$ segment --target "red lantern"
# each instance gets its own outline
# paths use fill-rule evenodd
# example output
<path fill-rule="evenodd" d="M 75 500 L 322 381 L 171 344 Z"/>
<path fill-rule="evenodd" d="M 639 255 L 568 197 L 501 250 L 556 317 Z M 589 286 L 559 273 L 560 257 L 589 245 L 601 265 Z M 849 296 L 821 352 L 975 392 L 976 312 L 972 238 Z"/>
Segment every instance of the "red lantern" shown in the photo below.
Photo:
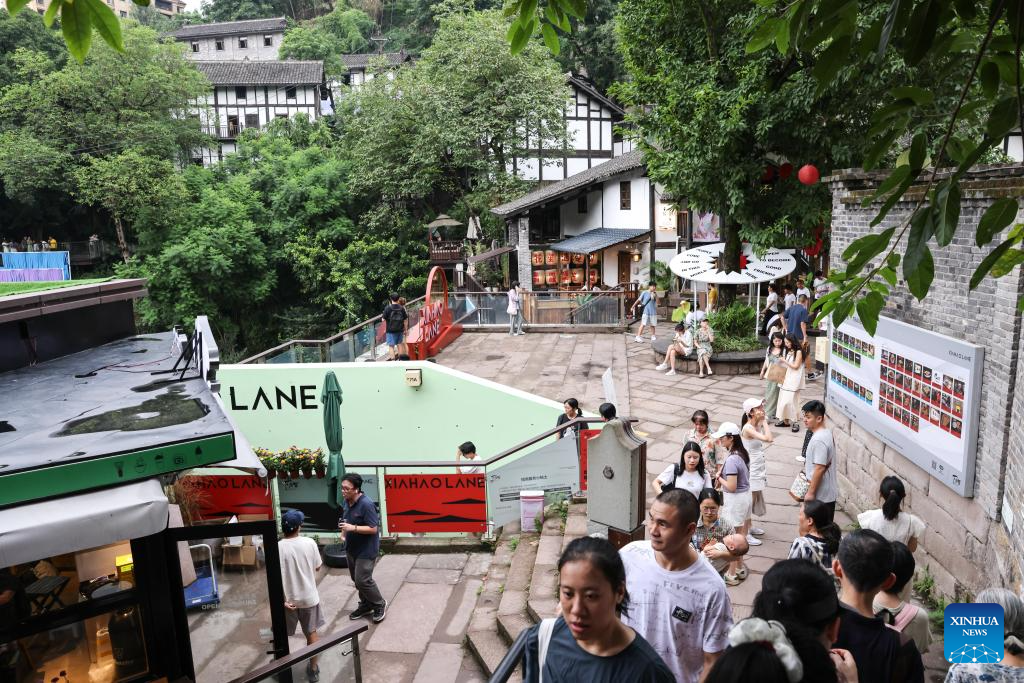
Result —
<path fill-rule="evenodd" d="M 776 169 L 772 164 L 766 165 L 763 173 L 760 180 L 764 183 L 769 183 L 773 181 L 775 177 L 776 173 Z"/>
<path fill-rule="evenodd" d="M 786 162 L 781 165 L 778 172 L 781 179 L 786 179 L 792 175 L 793 167 L 791 163 Z"/>
<path fill-rule="evenodd" d="M 819 170 L 814 165 L 808 164 L 800 168 L 798 172 L 798 178 L 801 183 L 807 185 L 812 185 L 818 182 L 820 178 Z"/>

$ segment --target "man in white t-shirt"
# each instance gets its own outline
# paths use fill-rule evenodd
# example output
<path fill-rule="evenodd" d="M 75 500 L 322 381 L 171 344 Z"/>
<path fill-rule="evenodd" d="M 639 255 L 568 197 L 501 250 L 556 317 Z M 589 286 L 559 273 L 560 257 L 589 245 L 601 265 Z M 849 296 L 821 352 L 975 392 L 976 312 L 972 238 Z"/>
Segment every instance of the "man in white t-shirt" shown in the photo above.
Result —
<path fill-rule="evenodd" d="M 787 310 L 791 307 L 796 304 L 797 299 L 795 293 L 794 295 L 792 286 L 788 284 L 784 286 L 784 295 L 783 299 L 784 303 L 784 310 Z"/>
<path fill-rule="evenodd" d="M 686 314 L 684 321 L 687 328 L 695 330 L 701 321 L 707 318 L 707 313 L 701 309 L 700 304 L 696 303 L 696 309 Z"/>
<path fill-rule="evenodd" d="M 316 579 L 316 573 L 322 565 L 318 544 L 312 539 L 298 535 L 304 520 L 304 514 L 298 510 L 290 509 L 283 514 L 281 523 L 284 536 L 278 544 L 285 602 L 286 630 L 289 635 L 293 634 L 297 625 L 301 625 L 307 644 L 311 645 L 318 641 L 318 632 L 326 623 L 321 611 Z M 310 683 L 316 683 L 319 679 L 318 657 L 311 657 L 305 672 Z"/>
<path fill-rule="evenodd" d="M 731 604 L 724 581 L 708 560 L 691 545 L 691 538 L 696 528 L 699 510 L 696 498 L 689 491 L 674 489 L 660 494 L 650 508 L 648 524 L 650 540 L 630 543 L 619 551 L 625 567 L 629 606 L 621 619 L 644 638 L 664 660 L 680 683 L 699 683 L 728 645 L 728 633 L 733 625 Z"/>
<path fill-rule="evenodd" d="M 468 461 L 475 461 L 477 457 L 476 449 L 473 442 L 467 441 L 457 448 L 456 460 L 460 461 L 465 458 Z M 460 474 L 478 474 L 483 472 L 483 467 L 479 465 L 471 465 L 463 466 L 461 465 L 457 467 Z"/>
<path fill-rule="evenodd" d="M 798 300 L 801 295 L 805 296 L 809 303 L 812 298 L 811 294 L 811 290 L 807 287 L 803 278 L 798 278 L 795 294 Z"/>

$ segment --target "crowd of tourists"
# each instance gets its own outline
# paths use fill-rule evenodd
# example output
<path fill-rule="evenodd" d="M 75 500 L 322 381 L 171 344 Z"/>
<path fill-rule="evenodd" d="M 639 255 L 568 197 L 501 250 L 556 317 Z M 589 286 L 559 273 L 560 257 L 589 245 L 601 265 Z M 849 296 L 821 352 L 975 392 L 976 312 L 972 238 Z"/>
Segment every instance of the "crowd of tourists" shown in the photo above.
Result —
<path fill-rule="evenodd" d="M 628 681 L 697 683 L 924 682 L 923 655 L 932 644 L 927 611 L 908 600 L 916 563 L 914 555 L 925 526 L 920 518 L 902 509 L 907 490 L 899 477 L 885 476 L 878 488 L 879 507 L 858 515 L 858 528 L 844 534 L 834 520 L 838 486 L 835 464 L 836 451 L 823 402 L 813 400 L 798 409 L 808 433 L 800 456 L 803 466 L 790 493 L 801 500 L 793 520 L 797 529 L 787 559 L 777 562 L 764 574 L 749 618 L 735 622 L 728 590 L 749 576 L 743 558 L 765 532 L 755 524 L 767 513 L 763 496 L 767 475 L 767 452 L 775 440 L 764 398 L 753 397 L 745 401 L 738 422 L 723 422 L 712 430 L 705 410 L 696 411 L 678 458 L 651 482 L 656 496 L 647 514 L 647 540 L 632 542 L 617 551 L 606 539 L 585 536 L 568 544 L 559 561 L 559 617 L 536 624 L 526 636 L 525 681 Z M 1006 656 L 1000 664 L 954 664 L 947 674 L 947 683 L 1024 680 L 1024 605 L 1016 595 L 1000 588 L 980 593 L 978 601 L 1000 603 L 1005 610 Z M 564 423 L 579 415 L 578 401 L 565 402 Z"/>

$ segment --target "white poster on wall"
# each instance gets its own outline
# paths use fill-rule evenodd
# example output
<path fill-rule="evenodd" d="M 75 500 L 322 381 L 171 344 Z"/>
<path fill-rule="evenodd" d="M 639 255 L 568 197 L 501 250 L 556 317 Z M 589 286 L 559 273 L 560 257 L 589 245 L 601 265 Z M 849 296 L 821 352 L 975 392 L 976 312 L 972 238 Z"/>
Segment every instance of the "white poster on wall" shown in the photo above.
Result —
<path fill-rule="evenodd" d="M 520 491 L 543 490 L 546 494 L 553 493 L 570 495 L 579 483 L 579 468 L 576 438 L 563 438 L 525 455 L 511 463 L 487 470 L 487 483 L 488 519 L 495 529 L 520 518 Z"/>
<path fill-rule="evenodd" d="M 831 332 L 829 360 L 829 401 L 861 427 L 896 450 L 962 496 L 973 496 L 974 465 L 977 443 L 984 348 L 887 318 L 881 317 L 874 338 L 866 332 L 857 319 L 850 319 Z"/>

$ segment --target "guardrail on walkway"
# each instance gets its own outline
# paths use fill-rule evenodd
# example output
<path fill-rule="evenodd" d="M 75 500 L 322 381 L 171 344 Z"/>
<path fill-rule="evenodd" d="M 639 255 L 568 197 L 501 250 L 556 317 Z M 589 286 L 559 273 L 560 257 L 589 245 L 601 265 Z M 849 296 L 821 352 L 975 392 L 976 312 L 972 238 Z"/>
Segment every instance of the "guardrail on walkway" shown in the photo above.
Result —
<path fill-rule="evenodd" d="M 632 321 L 627 316 L 630 305 L 637 295 L 629 288 L 597 292 L 562 290 L 524 293 L 522 308 L 527 325 L 536 330 L 571 327 L 603 331 L 611 327 L 622 327 Z M 310 363 L 384 360 L 388 354 L 385 344 L 385 324 L 379 315 L 325 339 L 306 339 L 290 340 L 246 359 L 241 363 Z M 511 319 L 507 312 L 508 300 L 506 292 L 450 292 L 448 304 L 454 323 L 462 325 L 464 329 L 507 329 Z M 420 297 L 407 303 L 410 329 L 419 323 L 426 297 Z"/>
<path fill-rule="evenodd" d="M 361 620 L 332 634 L 322 637 L 315 643 L 272 661 L 233 680 L 229 683 L 257 683 L 271 679 L 280 683 L 289 683 L 307 680 L 306 668 L 313 657 L 317 657 L 321 680 L 336 683 L 362 683 L 358 636 L 369 628 L 365 620 Z"/>

